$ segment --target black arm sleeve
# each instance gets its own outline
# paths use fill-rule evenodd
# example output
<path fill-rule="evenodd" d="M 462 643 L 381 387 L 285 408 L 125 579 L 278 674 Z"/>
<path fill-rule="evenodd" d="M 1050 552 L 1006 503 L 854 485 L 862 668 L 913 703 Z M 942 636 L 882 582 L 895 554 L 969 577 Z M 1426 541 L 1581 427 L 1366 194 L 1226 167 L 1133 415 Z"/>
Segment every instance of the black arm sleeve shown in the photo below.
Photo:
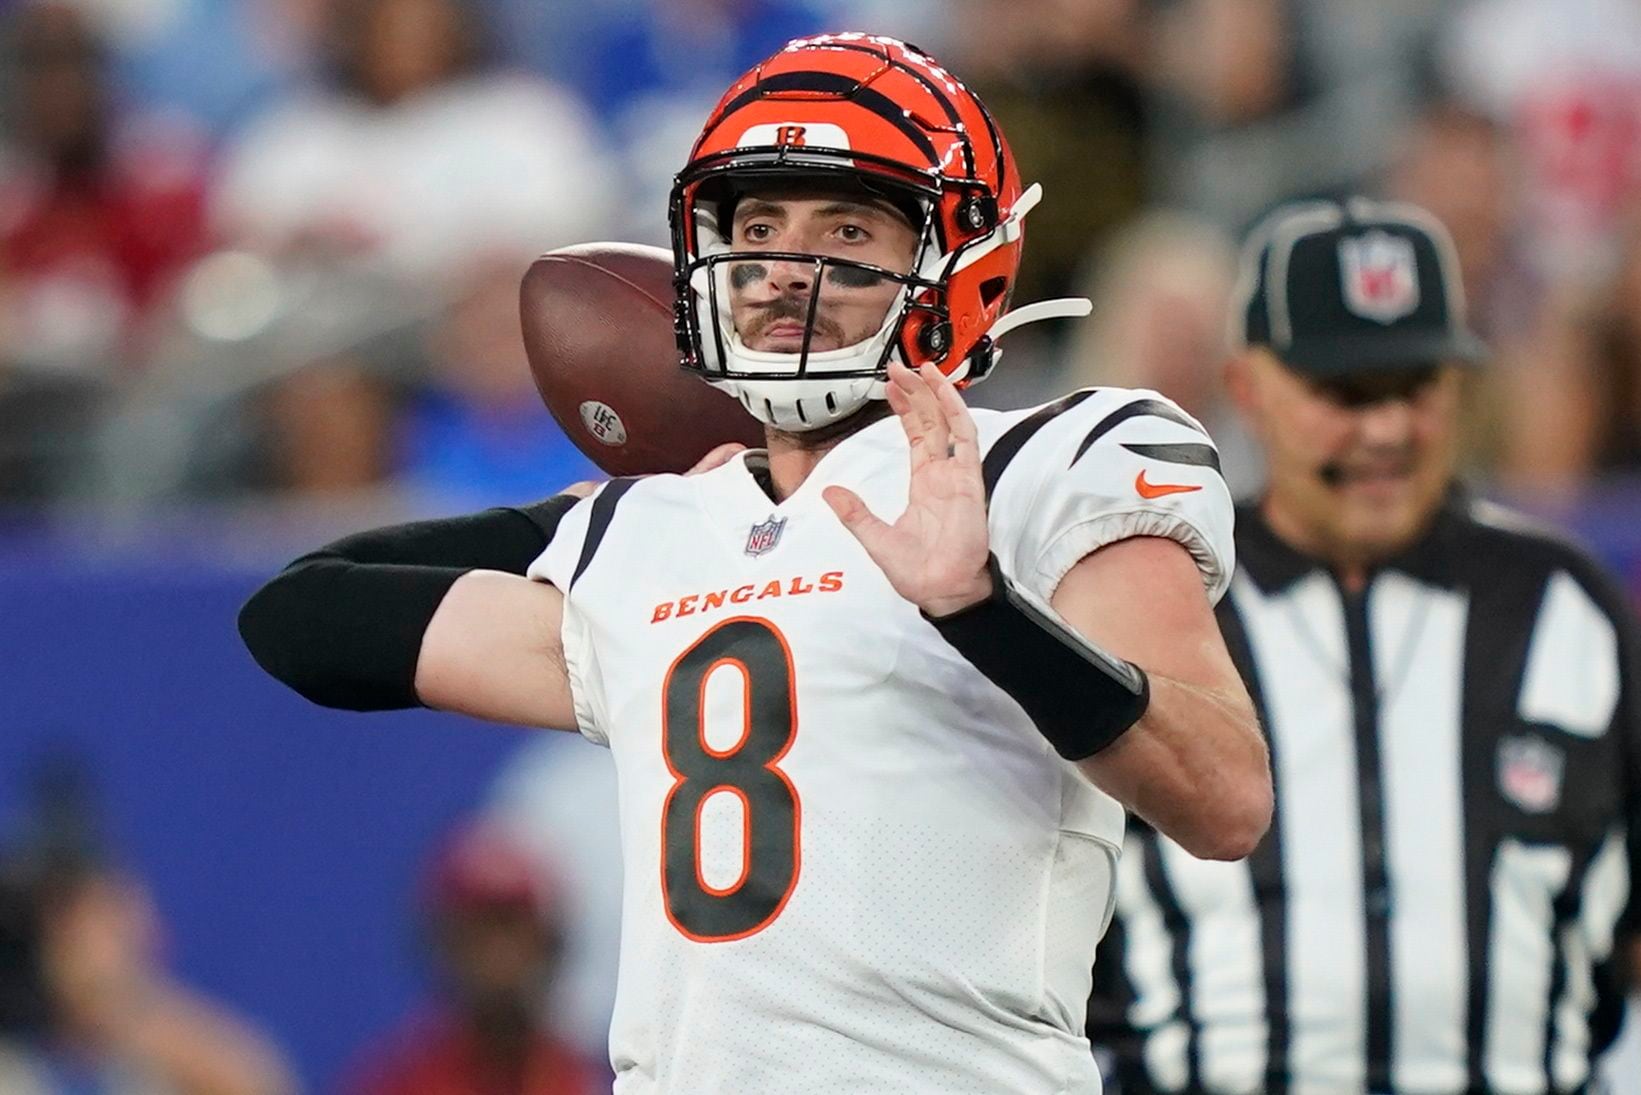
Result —
<path fill-rule="evenodd" d="M 356 711 L 399 709 L 419 706 L 413 683 L 423 635 L 436 610 L 455 581 L 472 569 L 492 569 L 521 575 L 549 543 L 560 519 L 579 499 L 562 494 L 532 507 L 494 509 L 467 516 L 382 528 L 344 538 L 299 559 L 255 593 L 239 612 L 239 631 L 251 655 L 264 670 L 315 704 Z"/>

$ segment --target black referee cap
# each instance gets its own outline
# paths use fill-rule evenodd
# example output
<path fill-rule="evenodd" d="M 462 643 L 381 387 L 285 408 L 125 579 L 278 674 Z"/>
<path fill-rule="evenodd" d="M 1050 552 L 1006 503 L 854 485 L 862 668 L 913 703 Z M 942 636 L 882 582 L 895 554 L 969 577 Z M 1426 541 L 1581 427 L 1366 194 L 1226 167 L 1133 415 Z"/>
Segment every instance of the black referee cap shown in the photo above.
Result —
<path fill-rule="evenodd" d="M 1343 202 L 1307 201 L 1280 206 L 1255 229 L 1244 249 L 1233 319 L 1241 345 L 1266 347 L 1294 370 L 1329 377 L 1370 369 L 1451 361 L 1480 362 L 1488 356 L 1484 345 L 1468 328 L 1457 260 L 1451 239 L 1436 218 L 1414 205 L 1352 198 Z"/>

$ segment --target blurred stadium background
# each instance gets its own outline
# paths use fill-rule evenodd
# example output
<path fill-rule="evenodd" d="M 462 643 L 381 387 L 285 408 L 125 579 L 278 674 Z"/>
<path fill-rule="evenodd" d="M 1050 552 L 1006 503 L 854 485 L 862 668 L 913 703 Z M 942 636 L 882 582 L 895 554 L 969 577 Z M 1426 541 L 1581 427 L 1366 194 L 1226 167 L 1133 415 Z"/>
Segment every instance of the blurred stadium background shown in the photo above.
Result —
<path fill-rule="evenodd" d="M 0 0 L 0 985 L 39 945 L 5 908 L 7 872 L 48 859 L 123 886 L 106 919 L 133 978 L 184 985 L 235 1018 L 242 1053 L 280 1056 L 302 1091 L 347 1088 L 374 1044 L 428 993 L 425 863 L 461 819 L 488 815 L 511 829 L 554 875 L 549 900 L 570 941 L 548 1013 L 567 1043 L 599 1062 L 613 966 L 611 778 L 601 750 L 429 715 L 347 716 L 310 708 L 256 671 L 233 633 L 237 605 L 276 566 L 319 542 L 364 525 L 539 498 L 591 472 L 536 400 L 517 335 L 516 282 L 533 255 L 600 238 L 665 243 L 665 191 L 707 109 L 735 74 L 791 36 L 821 29 L 876 29 L 925 45 L 979 90 L 1009 132 L 1026 177 L 1044 182 L 1048 201 L 1033 215 L 1020 299 L 1086 292 L 1097 312 L 1078 327 L 1021 334 L 977 402 L 1016 407 L 1094 382 L 1157 386 L 1213 427 L 1236 487 L 1256 486 L 1260 470 L 1219 395 L 1218 370 L 1237 235 L 1275 200 L 1355 188 L 1424 204 L 1455 234 L 1476 321 L 1499 355 L 1472 389 L 1465 464 L 1476 486 L 1565 525 L 1610 561 L 1641 600 L 1641 6 L 1622 0 L 238 0 Z M 1 991 L 0 1088 L 27 1007 Z"/>

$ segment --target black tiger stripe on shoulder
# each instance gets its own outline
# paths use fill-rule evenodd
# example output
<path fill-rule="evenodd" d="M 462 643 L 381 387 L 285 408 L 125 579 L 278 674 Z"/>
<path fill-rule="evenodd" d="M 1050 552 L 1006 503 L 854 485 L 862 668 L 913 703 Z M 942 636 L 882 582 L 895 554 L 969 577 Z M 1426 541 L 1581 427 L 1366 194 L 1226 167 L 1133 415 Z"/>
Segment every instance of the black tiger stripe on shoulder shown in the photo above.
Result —
<path fill-rule="evenodd" d="M 989 500 L 1008 465 L 1029 440 L 1045 425 L 1061 414 L 1077 406 L 1094 393 L 1097 389 L 1084 389 L 1070 394 L 1042 407 L 1006 431 L 990 449 L 983 460 L 982 471 L 985 490 Z"/>
<path fill-rule="evenodd" d="M 613 519 L 615 510 L 623 495 L 639 481 L 637 477 L 614 478 L 594 497 L 580 556 L 570 582 L 571 589 L 589 566 Z"/>
<path fill-rule="evenodd" d="M 1182 425 L 1194 431 L 1201 432 L 1199 426 L 1171 404 L 1156 399 L 1142 398 L 1125 404 L 1108 414 L 1093 427 L 1079 446 L 1071 462 L 1073 466 L 1095 442 L 1124 422 L 1134 418 L 1146 416 L 1160 418 Z"/>
<path fill-rule="evenodd" d="M 1210 444 L 1177 443 L 1169 444 L 1153 444 L 1125 443 L 1121 446 L 1134 454 L 1153 460 L 1191 466 L 1205 466 L 1223 474 L 1217 450 Z"/>

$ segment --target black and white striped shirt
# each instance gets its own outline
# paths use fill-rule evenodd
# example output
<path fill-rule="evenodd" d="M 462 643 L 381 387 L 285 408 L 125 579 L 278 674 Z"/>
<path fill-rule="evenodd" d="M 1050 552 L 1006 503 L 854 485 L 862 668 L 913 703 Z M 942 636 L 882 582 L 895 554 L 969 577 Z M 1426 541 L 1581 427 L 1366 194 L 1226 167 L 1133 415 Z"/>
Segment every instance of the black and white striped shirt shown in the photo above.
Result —
<path fill-rule="evenodd" d="M 1612 1038 L 1623 1005 L 1615 943 L 1627 929 L 1631 872 L 1641 860 L 1641 672 L 1631 615 L 1610 581 L 1588 557 L 1494 507 L 1455 498 L 1413 550 L 1376 572 L 1362 594 L 1346 593 L 1326 568 L 1283 545 L 1253 510 L 1238 511 L 1239 572 L 1218 612 L 1226 640 L 1258 708 L 1270 742 L 1278 815 L 1264 844 L 1243 863 L 1200 862 L 1136 821 L 1127 839 L 1118 886 L 1118 911 L 1097 963 L 1089 1037 L 1117 1052 L 1124 1091 L 1291 1092 L 1574 1092 L 1589 1082 L 1592 1056 Z"/>

